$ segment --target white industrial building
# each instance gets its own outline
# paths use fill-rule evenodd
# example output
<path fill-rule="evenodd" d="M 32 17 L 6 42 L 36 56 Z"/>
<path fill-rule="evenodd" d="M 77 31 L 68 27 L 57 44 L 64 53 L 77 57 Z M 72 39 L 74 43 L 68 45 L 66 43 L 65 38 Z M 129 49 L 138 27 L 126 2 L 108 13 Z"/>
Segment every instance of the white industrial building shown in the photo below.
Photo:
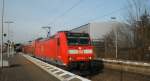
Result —
<path fill-rule="evenodd" d="M 106 22 L 94 22 L 83 25 L 79 27 L 75 28 L 69 31 L 76 32 L 82 32 L 89 33 L 91 37 L 92 40 L 95 41 L 103 38 L 103 36 L 113 30 L 115 31 L 118 27 L 121 28 L 119 27 L 124 28 L 126 28 L 123 26 L 128 26 L 124 23 L 123 23 L 115 21 L 110 21 Z"/>

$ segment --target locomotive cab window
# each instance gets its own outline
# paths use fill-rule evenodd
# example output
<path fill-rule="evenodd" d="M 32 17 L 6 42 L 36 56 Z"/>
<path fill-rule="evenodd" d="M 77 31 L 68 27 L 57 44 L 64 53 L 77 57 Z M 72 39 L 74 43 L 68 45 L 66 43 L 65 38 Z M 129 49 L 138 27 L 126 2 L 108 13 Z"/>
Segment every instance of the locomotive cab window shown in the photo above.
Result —
<path fill-rule="evenodd" d="M 67 33 L 67 37 L 68 45 L 89 45 L 90 43 L 90 39 L 88 34 L 84 33 Z"/>

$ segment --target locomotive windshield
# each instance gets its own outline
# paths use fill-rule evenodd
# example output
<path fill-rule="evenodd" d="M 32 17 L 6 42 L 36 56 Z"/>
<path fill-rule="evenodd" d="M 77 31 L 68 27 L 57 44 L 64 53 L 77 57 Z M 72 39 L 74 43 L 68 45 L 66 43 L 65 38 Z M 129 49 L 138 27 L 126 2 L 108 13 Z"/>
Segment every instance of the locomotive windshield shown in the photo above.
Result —
<path fill-rule="evenodd" d="M 84 33 L 67 33 L 68 46 L 69 45 L 89 45 L 90 43 L 90 39 L 88 34 Z"/>

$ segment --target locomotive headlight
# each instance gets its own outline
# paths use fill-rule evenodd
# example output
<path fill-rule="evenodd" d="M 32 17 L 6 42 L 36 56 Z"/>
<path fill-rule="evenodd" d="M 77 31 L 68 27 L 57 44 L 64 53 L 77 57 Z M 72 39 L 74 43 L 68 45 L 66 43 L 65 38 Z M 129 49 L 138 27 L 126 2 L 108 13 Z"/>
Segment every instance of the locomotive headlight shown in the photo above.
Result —
<path fill-rule="evenodd" d="M 78 54 L 78 50 L 68 50 L 68 53 L 71 54 Z"/>
<path fill-rule="evenodd" d="M 71 62 L 73 60 L 70 56 L 69 59 Z"/>
<path fill-rule="evenodd" d="M 84 50 L 85 55 L 86 54 L 90 54 L 93 53 L 93 50 L 89 49 L 88 49 Z"/>
<path fill-rule="evenodd" d="M 93 57 L 89 57 L 90 61 L 92 58 Z"/>

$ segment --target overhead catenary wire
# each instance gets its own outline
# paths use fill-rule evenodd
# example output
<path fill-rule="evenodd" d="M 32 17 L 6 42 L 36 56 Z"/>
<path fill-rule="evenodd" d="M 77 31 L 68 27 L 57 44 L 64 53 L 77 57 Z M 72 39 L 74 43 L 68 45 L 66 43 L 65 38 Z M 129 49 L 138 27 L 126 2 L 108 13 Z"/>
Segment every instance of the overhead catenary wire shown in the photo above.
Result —
<path fill-rule="evenodd" d="M 127 8 L 133 5 L 129 5 L 129 6 L 122 7 L 118 9 L 112 11 L 108 13 L 103 15 L 89 20 L 90 21 L 94 21 L 98 19 L 105 18 L 103 17 L 110 16 L 112 14 L 116 13 L 120 11 L 122 11 Z"/>
<path fill-rule="evenodd" d="M 104 4 L 104 2 L 100 2 L 100 4 L 95 5 L 93 9 L 101 8 L 105 6 L 100 6 Z M 81 11 L 85 13 L 79 15 L 84 15 L 86 13 L 84 12 L 89 13 L 91 12 L 88 7 L 88 10 L 83 10 Z M 69 21 L 68 19 L 67 21 Z"/>
<path fill-rule="evenodd" d="M 73 6 L 68 9 L 63 13 L 58 16 L 53 20 L 51 21 L 53 22 L 49 22 L 52 24 L 57 21 L 62 17 L 66 15 L 68 13 L 75 8 L 85 0 L 79 0 L 78 2 L 73 5 Z"/>
<path fill-rule="evenodd" d="M 124 9 L 134 6 L 130 4 L 129 6 L 125 6 L 112 11 L 106 14 L 96 17 L 92 19 L 90 19 L 86 22 L 81 24 L 84 24 L 95 21 L 96 20 L 109 16 L 112 14 L 117 13 L 124 10 Z"/>
<path fill-rule="evenodd" d="M 112 14 L 117 13 L 124 10 L 125 9 L 129 7 L 130 7 L 134 6 L 131 4 L 130 5 L 119 8 L 108 13 L 98 17 L 88 20 L 88 22 L 90 22 L 103 18 L 111 15 Z M 65 14 L 61 16 L 59 17 L 61 17 L 65 15 Z M 83 0 L 79 0 L 81 1 Z M 69 11 L 70 11 L 70 10 L 69 9 Z M 56 19 L 56 21 L 57 21 L 57 20 Z M 54 22 L 55 22 L 55 21 L 54 20 Z"/>
<path fill-rule="evenodd" d="M 89 19 L 88 22 L 90 22 L 103 18 L 111 15 L 112 14 L 117 13 L 124 10 L 125 9 L 129 7 L 130 7 L 134 6 L 131 4 L 130 5 L 119 8 L 108 13 L 97 17 L 92 19 Z M 83 0 L 80 0 L 70 8 L 67 10 L 62 14 L 55 18 L 50 24 L 54 24 L 54 22 L 58 21 L 60 19 L 62 19 L 60 18 L 64 16 L 76 7 L 80 4 L 81 4 Z"/>

